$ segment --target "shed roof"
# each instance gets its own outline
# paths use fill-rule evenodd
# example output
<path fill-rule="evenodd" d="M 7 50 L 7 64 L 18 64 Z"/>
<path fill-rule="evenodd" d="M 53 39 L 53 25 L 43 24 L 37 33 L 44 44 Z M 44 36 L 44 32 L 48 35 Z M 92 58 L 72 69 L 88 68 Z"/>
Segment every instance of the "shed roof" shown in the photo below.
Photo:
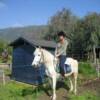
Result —
<path fill-rule="evenodd" d="M 12 46 L 16 45 L 20 40 L 23 41 L 24 41 L 32 45 L 33 46 L 39 46 L 51 48 L 55 48 L 56 46 L 56 42 L 52 41 L 49 41 L 41 39 L 28 38 L 24 37 L 20 37 L 10 43 L 9 45 Z"/>

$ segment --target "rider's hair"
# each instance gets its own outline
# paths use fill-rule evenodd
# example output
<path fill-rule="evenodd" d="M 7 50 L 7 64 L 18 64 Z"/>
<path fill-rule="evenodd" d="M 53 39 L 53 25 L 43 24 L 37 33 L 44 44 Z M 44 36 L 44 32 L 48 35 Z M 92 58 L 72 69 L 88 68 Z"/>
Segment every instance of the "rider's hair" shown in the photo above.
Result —
<path fill-rule="evenodd" d="M 66 34 L 62 31 L 61 31 L 57 33 L 58 37 L 61 36 L 66 37 Z"/>

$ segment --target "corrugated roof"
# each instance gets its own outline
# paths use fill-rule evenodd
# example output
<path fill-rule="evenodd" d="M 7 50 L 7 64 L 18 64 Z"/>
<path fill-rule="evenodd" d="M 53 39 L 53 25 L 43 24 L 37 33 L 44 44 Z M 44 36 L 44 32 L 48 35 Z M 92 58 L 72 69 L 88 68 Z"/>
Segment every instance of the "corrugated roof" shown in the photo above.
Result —
<path fill-rule="evenodd" d="M 25 38 L 27 37 L 19 37 L 19 38 L 13 41 L 8 45 L 13 46 L 20 40 L 21 40 L 25 41 L 29 43 L 33 46 L 39 46 L 46 47 L 55 48 L 56 47 L 56 43 L 53 41 L 49 41 L 41 39 L 27 38 L 29 37 Z"/>

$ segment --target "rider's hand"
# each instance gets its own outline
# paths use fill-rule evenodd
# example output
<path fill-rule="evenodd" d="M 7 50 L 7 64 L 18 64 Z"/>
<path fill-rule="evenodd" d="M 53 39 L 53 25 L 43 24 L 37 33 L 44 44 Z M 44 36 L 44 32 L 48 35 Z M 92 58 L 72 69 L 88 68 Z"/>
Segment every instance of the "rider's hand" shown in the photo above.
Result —
<path fill-rule="evenodd" d="M 57 54 L 54 56 L 58 58 L 60 56 Z"/>

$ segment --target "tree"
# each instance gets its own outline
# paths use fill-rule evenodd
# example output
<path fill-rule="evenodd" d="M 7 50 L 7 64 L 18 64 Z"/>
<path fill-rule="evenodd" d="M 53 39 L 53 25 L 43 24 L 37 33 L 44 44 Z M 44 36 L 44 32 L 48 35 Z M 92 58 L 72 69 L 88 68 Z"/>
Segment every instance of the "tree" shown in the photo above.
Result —
<path fill-rule="evenodd" d="M 72 14 L 72 12 L 71 11 L 64 8 L 60 11 L 58 11 L 55 15 L 51 17 L 48 23 L 48 28 L 47 33 L 49 33 L 45 35 L 45 39 L 53 40 L 57 40 L 57 32 L 62 30 L 63 31 L 65 32 L 67 37 L 70 38 L 71 41 L 70 42 L 68 52 L 72 54 L 78 54 L 80 57 L 87 53 L 91 52 L 93 56 L 95 62 L 96 56 L 95 47 L 100 45 L 100 14 L 96 13 L 90 13 L 85 16 L 86 17 L 81 18 L 81 19 Z"/>
<path fill-rule="evenodd" d="M 56 35 L 58 31 L 64 31 L 66 33 L 67 37 L 70 37 L 68 38 L 72 37 L 72 32 L 74 31 L 74 27 L 77 20 L 77 17 L 73 15 L 71 11 L 64 8 L 62 10 L 57 12 L 54 16 L 51 17 L 48 23 L 48 32 L 46 33 L 50 33 L 46 35 L 47 40 L 49 35 L 49 39 L 52 38 L 55 40 L 56 39 Z"/>
<path fill-rule="evenodd" d="M 95 13 L 92 13 L 88 14 L 86 17 L 85 15 L 84 21 L 84 25 L 85 35 L 84 39 L 85 38 L 86 49 L 87 51 L 92 50 L 93 54 L 93 58 L 95 63 L 96 61 L 96 53 L 95 48 L 99 45 L 100 41 L 100 14 Z"/>

